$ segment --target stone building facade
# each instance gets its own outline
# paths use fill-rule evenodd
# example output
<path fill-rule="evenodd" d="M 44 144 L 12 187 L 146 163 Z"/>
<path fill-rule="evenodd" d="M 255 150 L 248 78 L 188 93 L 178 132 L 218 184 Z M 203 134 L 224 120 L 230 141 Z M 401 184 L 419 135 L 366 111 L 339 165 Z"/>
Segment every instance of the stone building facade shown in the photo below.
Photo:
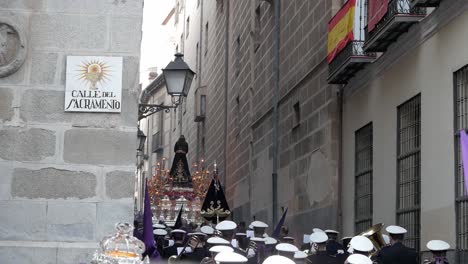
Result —
<path fill-rule="evenodd" d="M 443 0 L 425 10 L 425 14 L 419 21 L 388 43 L 387 49 L 373 62 L 360 71 L 343 86 L 343 194 L 341 198 L 343 204 L 344 234 L 353 234 L 378 223 L 403 225 L 408 231 L 405 242 L 409 246 L 420 249 L 422 253 L 421 261 L 430 254 L 426 246 L 428 240 L 439 239 L 449 242 L 451 248 L 448 254 L 450 263 L 467 263 L 468 228 L 466 211 L 467 201 L 460 152 L 460 130 L 466 129 L 466 107 L 468 54 L 464 45 L 466 41 L 468 20 L 468 2 L 456 0 Z"/>
<path fill-rule="evenodd" d="M 327 24 L 332 15 L 341 5 L 341 1 L 320 0 L 316 1 L 281 1 L 279 58 L 278 129 L 278 170 L 276 216 L 273 215 L 273 133 L 275 39 L 275 1 L 232 1 L 227 0 L 207 1 L 177 1 L 175 13 L 178 23 L 184 23 L 178 47 L 183 47 L 184 59 L 198 75 L 194 80 L 185 106 L 181 107 L 181 133 L 185 135 L 195 155 L 190 156 L 191 162 L 203 158 L 210 164 L 217 163 L 235 221 L 263 220 L 273 226 L 273 220 L 281 217 L 281 207 L 289 208 L 287 222 L 299 244 L 304 233 L 310 233 L 313 227 L 338 228 L 340 211 L 338 161 L 338 111 L 336 87 L 327 83 L 328 70 L 326 61 L 327 51 Z"/>
<path fill-rule="evenodd" d="M 62 263 L 88 263 L 94 250 L 103 236 L 109 234 L 117 221 L 133 221 L 133 193 L 135 162 L 138 82 L 143 0 L 98 0 L 94 1 L 28 0 L 23 1 L 0 1 L 0 23 L 12 26 L 24 40 L 22 48 L 26 51 L 25 61 L 16 72 L 0 77 L 0 262 L 5 264 L 16 263 Z M 66 59 L 67 55 L 123 56 L 122 112 L 117 114 L 64 112 L 65 79 Z"/>

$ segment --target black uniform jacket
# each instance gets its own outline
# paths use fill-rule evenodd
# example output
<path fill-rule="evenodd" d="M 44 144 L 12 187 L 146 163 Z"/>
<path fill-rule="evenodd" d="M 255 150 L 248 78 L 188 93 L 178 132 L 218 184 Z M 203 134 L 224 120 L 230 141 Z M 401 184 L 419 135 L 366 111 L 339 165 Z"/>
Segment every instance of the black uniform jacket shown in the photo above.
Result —
<path fill-rule="evenodd" d="M 418 256 L 417 252 L 413 249 L 405 246 L 401 243 L 396 243 L 391 246 L 383 247 L 380 251 L 377 257 L 377 262 L 380 264 L 418 264 L 417 260 Z"/>
<path fill-rule="evenodd" d="M 178 254 L 177 249 L 178 247 L 182 247 L 184 246 L 183 243 L 178 242 L 171 246 L 164 248 L 163 253 L 163 258 L 167 259 L 171 256 L 173 255 L 177 255 Z"/>
<path fill-rule="evenodd" d="M 317 251 L 316 254 L 308 256 L 308 259 L 311 263 L 316 264 L 343 264 L 343 260 L 344 259 L 333 256 L 332 256 L 328 254 L 324 251 Z"/>

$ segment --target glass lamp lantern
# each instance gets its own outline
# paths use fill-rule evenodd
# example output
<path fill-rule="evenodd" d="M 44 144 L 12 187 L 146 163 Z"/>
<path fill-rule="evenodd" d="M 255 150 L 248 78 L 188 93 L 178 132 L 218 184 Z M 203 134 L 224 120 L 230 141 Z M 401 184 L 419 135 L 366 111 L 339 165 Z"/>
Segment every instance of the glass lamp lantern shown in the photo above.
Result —
<path fill-rule="evenodd" d="M 90 262 L 93 264 L 145 264 L 149 263 L 149 259 L 142 260 L 142 255 L 145 250 L 145 246 L 144 243 L 133 236 L 133 225 L 126 223 L 117 223 L 115 226 L 116 232 L 115 234 L 104 238 L 100 243 L 100 248 L 95 253 L 92 261 Z"/>
<path fill-rule="evenodd" d="M 174 60 L 169 63 L 166 68 L 162 70 L 166 85 L 167 93 L 173 97 L 187 97 L 193 78 L 195 74 L 184 61 L 182 58 L 184 56 L 180 53 L 177 53 Z"/>

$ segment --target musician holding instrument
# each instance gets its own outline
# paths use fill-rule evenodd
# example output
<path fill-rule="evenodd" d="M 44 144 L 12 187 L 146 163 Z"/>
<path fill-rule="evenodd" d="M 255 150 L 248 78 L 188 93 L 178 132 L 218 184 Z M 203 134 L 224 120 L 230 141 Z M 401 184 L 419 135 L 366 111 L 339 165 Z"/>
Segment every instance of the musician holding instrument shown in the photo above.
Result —
<path fill-rule="evenodd" d="M 328 241 L 328 237 L 325 232 L 323 232 L 317 231 L 319 232 L 315 232 L 310 235 L 310 240 L 312 244 L 313 242 L 312 246 L 315 250 L 315 254 L 309 255 L 308 257 L 308 261 L 315 264 L 341 264 L 344 262 L 343 261 L 333 256 L 328 254 L 326 250 L 326 242 Z"/>
<path fill-rule="evenodd" d="M 418 255 L 416 250 L 407 247 L 402 243 L 404 236 L 407 232 L 407 230 L 399 226 L 394 225 L 386 227 L 386 230 L 390 237 L 390 246 L 384 247 L 380 250 L 377 256 L 377 262 L 381 264 L 417 264 Z"/>
<path fill-rule="evenodd" d="M 184 243 L 186 232 L 186 231 L 179 229 L 175 229 L 171 231 L 171 234 L 174 240 L 174 244 L 163 249 L 163 259 L 167 259 L 172 256 L 177 256 L 178 254 L 177 248 L 184 247 Z"/>
<path fill-rule="evenodd" d="M 342 246 L 337 240 L 339 232 L 334 230 L 328 229 L 324 231 L 327 235 L 329 239 L 328 239 L 326 247 L 328 254 L 332 255 L 343 254 L 344 252 L 343 244 Z"/>
<path fill-rule="evenodd" d="M 449 250 L 450 246 L 447 242 L 440 240 L 432 240 L 427 243 L 427 248 L 431 251 L 432 255 L 432 259 L 424 261 L 424 264 L 449 264 L 449 263 L 446 257 L 447 250 Z"/>
<path fill-rule="evenodd" d="M 197 232 L 189 234 L 190 238 L 196 238 L 194 239 L 189 239 L 188 243 L 187 243 L 190 248 L 191 248 L 191 252 L 188 252 L 182 256 L 181 257 L 184 261 L 196 263 L 200 263 L 205 257 L 209 257 L 210 255 L 209 251 L 206 249 L 205 244 L 207 236 L 207 235 L 201 232 Z"/>

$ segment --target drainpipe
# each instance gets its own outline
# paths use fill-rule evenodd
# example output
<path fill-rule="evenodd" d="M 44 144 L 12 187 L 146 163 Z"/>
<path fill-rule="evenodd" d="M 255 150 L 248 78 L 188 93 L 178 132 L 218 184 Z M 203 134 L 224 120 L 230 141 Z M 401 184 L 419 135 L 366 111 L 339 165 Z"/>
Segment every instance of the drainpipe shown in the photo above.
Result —
<path fill-rule="evenodd" d="M 279 116 L 278 112 L 279 96 L 279 88 L 280 74 L 279 70 L 280 58 L 280 30 L 281 0 L 274 0 L 275 25 L 274 32 L 274 57 L 273 70 L 274 74 L 273 79 L 274 83 L 273 96 L 273 126 L 272 141 L 273 161 L 272 184 L 272 202 L 273 224 L 277 224 L 278 191 L 277 185 L 278 177 L 278 148 L 278 130 Z"/>
<path fill-rule="evenodd" d="M 203 11 L 204 1 L 202 0 L 200 2 L 200 23 L 198 53 L 198 61 L 196 61 L 196 65 L 198 66 L 197 79 L 198 77 L 198 89 L 200 89 L 201 85 L 202 60 L 202 51 L 204 48 L 202 42 L 203 44 Z M 201 122 L 199 122 L 195 125 L 197 125 L 197 135 L 196 150 L 197 148 L 196 155 L 196 162 L 200 162 L 200 130 Z M 195 98 L 195 101 L 200 100 L 200 98 Z"/>
<path fill-rule="evenodd" d="M 339 130 L 338 156 L 338 190 L 337 213 L 337 223 L 338 229 L 341 233 L 343 232 L 342 217 L 342 197 L 343 170 L 343 113 L 343 101 L 344 97 L 343 90 L 343 86 L 341 86 L 337 92 L 338 108 L 338 115 L 339 113 L 338 122 Z"/>
<path fill-rule="evenodd" d="M 224 154 L 224 166 L 223 171 L 224 169 L 223 185 L 226 189 L 227 167 L 227 160 L 228 156 L 227 152 L 228 144 L 228 134 L 227 136 L 228 128 L 228 87 L 229 83 L 228 79 L 229 75 L 228 67 L 229 59 L 229 21 L 230 17 L 229 12 L 230 12 L 229 7 L 230 1 L 228 0 L 226 3 L 226 8 L 225 13 L 226 11 L 225 28 L 225 49 L 224 72 Z"/>

